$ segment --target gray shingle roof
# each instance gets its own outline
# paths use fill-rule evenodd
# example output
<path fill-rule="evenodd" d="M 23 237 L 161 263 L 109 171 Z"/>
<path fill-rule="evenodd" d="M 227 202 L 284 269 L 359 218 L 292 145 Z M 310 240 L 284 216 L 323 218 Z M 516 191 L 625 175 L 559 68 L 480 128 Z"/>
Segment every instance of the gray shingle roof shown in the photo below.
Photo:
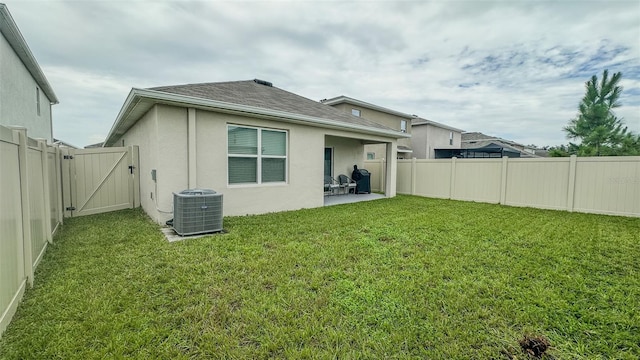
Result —
<path fill-rule="evenodd" d="M 260 84 L 253 80 L 242 81 L 207 83 L 154 87 L 148 89 L 158 91 L 242 105 L 286 112 L 370 127 L 380 129 L 389 130 L 393 129 L 369 120 L 346 113 L 333 107 L 295 94 L 276 87 Z"/>
<path fill-rule="evenodd" d="M 467 132 L 462 134 L 460 139 L 464 142 L 469 141 L 492 140 L 500 141 L 507 144 L 513 145 L 520 146 L 524 147 L 524 145 L 516 143 L 516 142 L 505 139 L 499 137 L 487 135 L 480 132 Z"/>
<path fill-rule="evenodd" d="M 482 133 L 478 132 L 467 132 L 462 134 L 462 141 L 470 141 L 481 140 L 496 139 L 500 139 L 500 138 L 493 136 L 486 135 Z"/>

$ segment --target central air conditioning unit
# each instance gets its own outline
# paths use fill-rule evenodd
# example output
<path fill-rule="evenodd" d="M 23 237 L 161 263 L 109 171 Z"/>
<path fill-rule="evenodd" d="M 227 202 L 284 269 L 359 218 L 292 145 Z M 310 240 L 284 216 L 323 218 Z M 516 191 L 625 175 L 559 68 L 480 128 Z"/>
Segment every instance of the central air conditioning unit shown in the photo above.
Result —
<path fill-rule="evenodd" d="M 223 195 L 208 189 L 188 189 L 174 194 L 173 227 L 177 234 L 182 236 L 187 235 L 201 234 L 222 231 L 223 229 Z"/>

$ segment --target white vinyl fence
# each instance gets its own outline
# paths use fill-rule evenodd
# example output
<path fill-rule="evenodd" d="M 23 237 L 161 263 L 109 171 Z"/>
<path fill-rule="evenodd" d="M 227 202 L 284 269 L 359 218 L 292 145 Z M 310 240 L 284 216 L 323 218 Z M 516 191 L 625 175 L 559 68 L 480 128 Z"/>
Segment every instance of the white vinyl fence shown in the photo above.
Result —
<path fill-rule="evenodd" d="M 45 140 L 38 141 L 28 138 L 25 129 L 10 129 L 0 126 L 0 223 L 1 227 L 0 248 L 0 335 L 9 323 L 28 284 L 32 285 L 34 270 L 44 254 L 48 243 L 52 242 L 53 235 L 62 221 L 62 203 L 60 163 L 60 148 L 47 145 Z"/>
<path fill-rule="evenodd" d="M 429 197 L 502 204 L 507 205 L 582 212 L 640 217 L 640 157 L 592 157 L 578 158 L 573 156 L 564 158 L 538 158 L 534 159 L 514 158 L 490 159 L 426 159 L 398 160 L 397 173 L 397 193 Z M 383 188 L 383 176 L 379 176 L 384 170 L 384 163 L 380 160 L 365 161 L 364 167 L 372 172 L 372 189 L 378 191 Z"/>
<path fill-rule="evenodd" d="M 47 145 L 45 140 L 28 139 L 25 128 L 8 128 L 0 126 L 0 337 L 7 326 L 15 312 L 27 285 L 32 285 L 34 280 L 34 270 L 42 258 L 48 245 L 65 217 L 88 215 L 139 206 L 138 146 L 97 149 L 70 149 Z"/>

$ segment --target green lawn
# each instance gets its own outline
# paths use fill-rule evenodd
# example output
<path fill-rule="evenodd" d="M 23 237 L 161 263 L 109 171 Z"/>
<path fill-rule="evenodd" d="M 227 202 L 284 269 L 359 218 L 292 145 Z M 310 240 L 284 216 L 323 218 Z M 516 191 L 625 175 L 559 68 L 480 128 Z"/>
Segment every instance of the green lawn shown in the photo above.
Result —
<path fill-rule="evenodd" d="M 544 359 L 636 359 L 640 357 L 640 219 L 538 210 L 405 196 L 371 202 L 257 216 L 225 218 L 226 234 L 168 244 L 157 227 L 139 210 L 68 219 L 36 271 L 36 285 L 27 292 L 14 320 L 0 341 L 0 359 L 182 358 L 336 358 L 523 359 L 527 357 L 517 342 L 525 336 L 545 336 L 552 344 Z"/>

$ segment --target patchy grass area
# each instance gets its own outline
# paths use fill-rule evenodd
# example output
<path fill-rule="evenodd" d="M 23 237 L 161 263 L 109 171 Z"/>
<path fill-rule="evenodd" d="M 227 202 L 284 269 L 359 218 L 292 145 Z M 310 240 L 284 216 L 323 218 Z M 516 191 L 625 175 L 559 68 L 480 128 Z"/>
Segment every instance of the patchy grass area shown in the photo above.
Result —
<path fill-rule="evenodd" d="M 525 358 L 540 349 L 540 341 L 549 343 L 541 358 L 599 358 L 638 359 L 640 350 L 640 219 L 549 211 L 403 196 L 392 199 L 300 211 L 225 219 L 225 227 L 230 233 L 168 244 L 157 227 L 139 210 L 68 219 L 37 270 L 35 288 L 28 290 L 14 320 L 0 341 L 0 357 L 9 359 L 172 358 L 400 358 L 460 359 Z"/>

